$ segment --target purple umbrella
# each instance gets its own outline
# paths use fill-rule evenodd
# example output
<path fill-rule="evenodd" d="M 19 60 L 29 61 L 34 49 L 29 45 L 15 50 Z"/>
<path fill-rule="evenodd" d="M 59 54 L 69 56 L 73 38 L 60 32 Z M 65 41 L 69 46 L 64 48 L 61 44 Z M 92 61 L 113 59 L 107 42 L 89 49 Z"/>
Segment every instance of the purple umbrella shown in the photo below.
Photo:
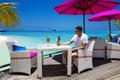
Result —
<path fill-rule="evenodd" d="M 105 11 L 97 14 L 94 16 L 90 18 L 89 17 L 89 21 L 96 21 L 94 22 L 99 21 L 104 21 L 108 20 L 109 22 L 109 31 L 111 36 L 111 27 L 110 20 L 120 20 L 120 10 L 108 10 L 110 11 Z"/>
<path fill-rule="evenodd" d="M 114 8 L 120 4 L 120 3 L 116 2 L 113 0 L 69 0 L 60 5 L 55 7 L 54 9 L 60 14 L 64 14 L 77 15 L 83 15 L 83 29 L 85 33 L 85 14 L 92 14 L 104 11 L 113 9 Z"/>

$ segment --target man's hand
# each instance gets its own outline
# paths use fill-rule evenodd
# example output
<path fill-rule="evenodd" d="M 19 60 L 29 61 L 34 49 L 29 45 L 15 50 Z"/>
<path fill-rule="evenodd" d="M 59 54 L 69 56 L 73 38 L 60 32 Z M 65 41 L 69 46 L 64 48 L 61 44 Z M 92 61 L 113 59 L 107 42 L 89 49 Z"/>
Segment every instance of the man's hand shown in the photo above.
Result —
<path fill-rule="evenodd" d="M 74 41 L 71 41 L 62 43 L 60 44 L 64 45 L 69 45 Z"/>
<path fill-rule="evenodd" d="M 72 52 L 77 51 L 79 49 L 77 48 L 72 48 Z"/>

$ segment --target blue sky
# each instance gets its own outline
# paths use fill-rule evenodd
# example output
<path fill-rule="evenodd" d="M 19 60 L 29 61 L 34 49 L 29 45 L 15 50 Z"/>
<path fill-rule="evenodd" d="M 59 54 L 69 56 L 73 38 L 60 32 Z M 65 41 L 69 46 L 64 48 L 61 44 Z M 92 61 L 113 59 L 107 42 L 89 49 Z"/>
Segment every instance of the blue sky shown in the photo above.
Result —
<path fill-rule="evenodd" d="M 54 7 L 66 1 L 67 0 L 1 0 L 0 2 L 17 2 L 18 4 L 17 9 L 16 9 L 19 15 L 21 20 L 21 25 L 14 29 L 15 30 L 42 30 L 46 31 L 55 29 L 58 30 L 74 30 L 75 27 L 79 25 L 83 25 L 82 19 L 82 15 L 59 15 L 54 9 Z M 90 22 L 89 23 L 88 18 L 94 15 L 86 15 L 86 30 L 108 30 L 108 23 L 107 21 L 103 22 Z M 112 29 L 115 30 L 119 30 L 113 26 Z M 120 6 L 119 6 L 115 9 L 120 10 Z M 8 29 L 1 26 L 0 27 L 0 28 L 4 29 Z M 118 1 L 120 2 L 120 0 L 115 0 Z"/>

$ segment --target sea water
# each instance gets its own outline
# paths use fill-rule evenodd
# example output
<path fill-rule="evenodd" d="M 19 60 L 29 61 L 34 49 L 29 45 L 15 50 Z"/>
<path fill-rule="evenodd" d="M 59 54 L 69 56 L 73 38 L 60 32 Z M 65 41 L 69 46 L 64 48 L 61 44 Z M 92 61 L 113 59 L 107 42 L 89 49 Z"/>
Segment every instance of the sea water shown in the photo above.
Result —
<path fill-rule="evenodd" d="M 65 42 L 70 40 L 73 36 L 76 33 L 73 31 L 28 31 L 24 32 L 18 31 L 14 32 L 13 31 L 9 32 L 0 32 L 0 65 L 2 65 L 10 63 L 10 57 L 7 47 L 5 43 L 7 41 L 14 41 L 18 42 L 21 46 L 25 46 L 27 48 L 36 48 L 38 45 L 43 44 L 47 44 L 46 40 L 46 36 L 49 36 L 50 38 L 50 43 L 56 43 L 57 39 L 57 36 L 60 36 L 61 38 L 61 42 Z M 96 31 L 98 32 L 94 31 L 89 31 L 85 33 L 89 36 L 87 37 L 96 36 L 100 39 L 104 39 L 106 40 L 109 33 L 108 31 L 98 31 L 100 32 Z M 112 34 L 120 34 L 120 31 L 112 31 Z M 50 52 L 44 52 L 44 54 L 49 54 L 52 52 L 48 51 Z M 73 46 L 74 46 L 74 44 L 70 45 Z"/>

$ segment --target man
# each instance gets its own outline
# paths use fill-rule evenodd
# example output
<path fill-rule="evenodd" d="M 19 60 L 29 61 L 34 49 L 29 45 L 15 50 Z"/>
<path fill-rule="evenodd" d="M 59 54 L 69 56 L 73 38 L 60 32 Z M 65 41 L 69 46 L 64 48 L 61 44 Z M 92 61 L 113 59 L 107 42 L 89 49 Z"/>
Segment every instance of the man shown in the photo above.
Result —
<path fill-rule="evenodd" d="M 86 34 L 82 33 L 82 27 L 81 26 L 77 26 L 75 30 L 76 33 L 73 37 L 69 42 L 62 43 L 60 44 L 67 45 L 68 45 L 74 42 L 75 43 L 75 47 L 73 49 L 72 47 L 72 65 L 74 61 L 75 56 L 77 56 L 77 52 L 78 50 L 82 50 L 86 49 L 86 46 L 88 42 L 88 36 Z M 63 56 L 64 54 L 64 56 L 67 61 L 67 51 L 64 51 Z M 73 65 L 72 66 L 72 71 L 74 71 L 75 67 L 74 69 Z"/>

